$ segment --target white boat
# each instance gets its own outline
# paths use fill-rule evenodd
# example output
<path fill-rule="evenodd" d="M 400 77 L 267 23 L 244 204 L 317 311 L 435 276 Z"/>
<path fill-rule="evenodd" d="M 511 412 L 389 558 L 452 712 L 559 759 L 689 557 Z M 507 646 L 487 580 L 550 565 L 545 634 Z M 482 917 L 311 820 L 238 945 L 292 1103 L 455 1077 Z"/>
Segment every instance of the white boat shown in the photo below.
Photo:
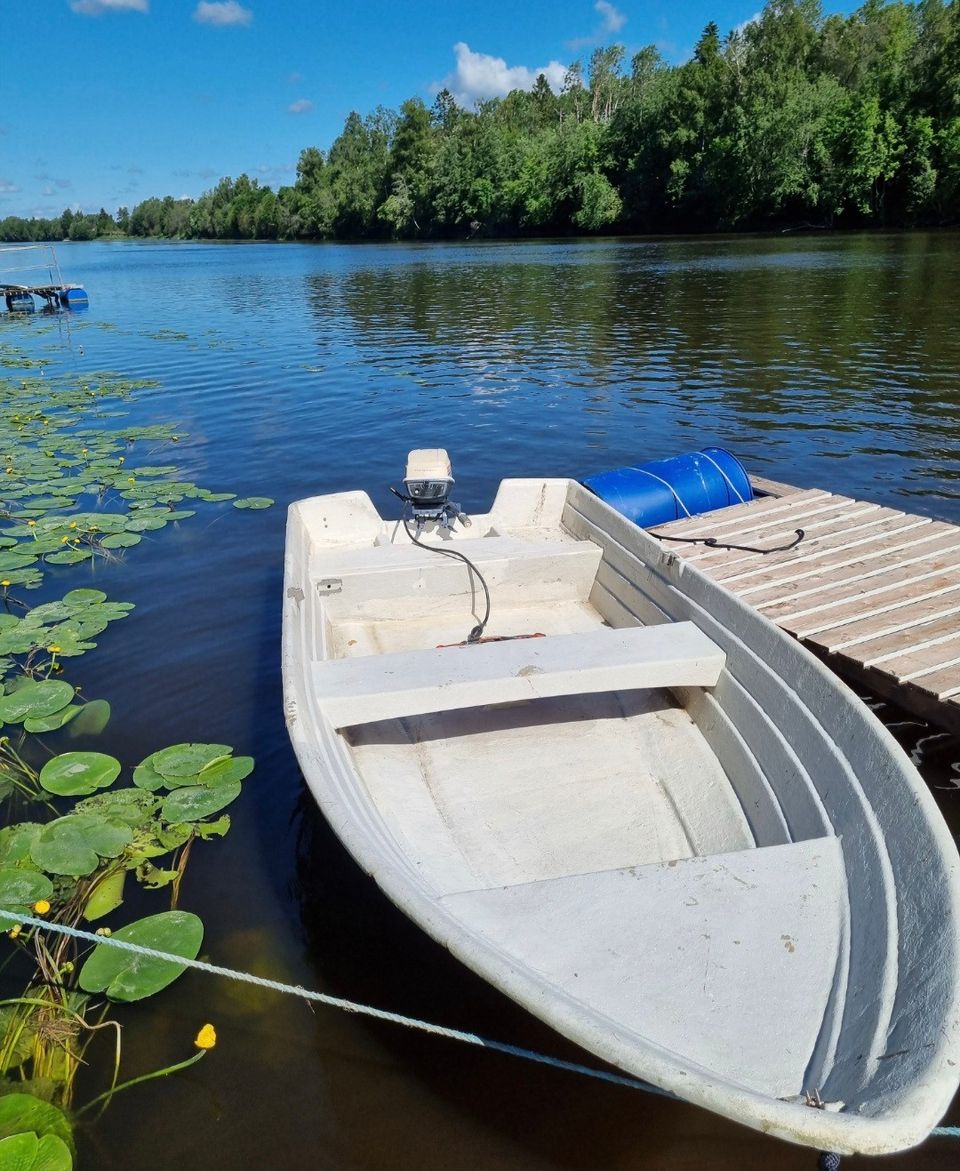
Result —
<path fill-rule="evenodd" d="M 836 1153 L 886 1153 L 920 1143 L 944 1114 L 960 1080 L 960 863 L 954 843 L 922 779 L 872 712 L 801 646 L 573 480 L 503 480 L 490 511 L 464 529 L 449 511 L 420 525 L 419 546 L 405 525 L 382 518 L 363 491 L 305 499 L 290 508 L 286 551 L 283 667 L 287 724 L 304 776 L 328 821 L 357 861 L 405 913 L 486 980 L 598 1057 L 691 1102 L 783 1139 Z M 487 604 L 475 571 L 425 545 L 466 554 L 489 588 L 492 614 L 483 634 L 503 639 L 462 645 Z"/>

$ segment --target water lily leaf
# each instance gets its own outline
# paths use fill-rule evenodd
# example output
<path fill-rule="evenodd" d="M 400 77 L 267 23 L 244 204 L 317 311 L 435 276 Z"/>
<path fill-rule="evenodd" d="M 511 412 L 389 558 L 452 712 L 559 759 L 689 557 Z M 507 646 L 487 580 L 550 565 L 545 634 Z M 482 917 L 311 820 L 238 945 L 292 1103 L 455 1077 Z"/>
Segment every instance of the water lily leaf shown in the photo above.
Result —
<path fill-rule="evenodd" d="M 270 507 L 275 503 L 273 499 L 265 497 L 246 497 L 240 499 L 234 500 L 233 507 L 240 509 L 262 510 Z"/>
<path fill-rule="evenodd" d="M 137 868 L 136 875 L 139 882 L 147 889 L 160 889 L 176 880 L 180 872 L 176 870 L 161 870 L 148 861 L 143 861 Z"/>
<path fill-rule="evenodd" d="M 31 859 L 47 873 L 80 877 L 92 873 L 96 868 L 101 857 L 116 858 L 133 839 L 133 830 L 119 820 L 96 814 L 71 814 L 47 824 L 41 831 L 31 851 Z"/>
<path fill-rule="evenodd" d="M 104 993 L 112 999 L 125 1002 L 137 1001 L 160 991 L 174 981 L 185 969 L 185 965 L 125 951 L 101 944 L 94 949 L 79 973 L 79 986 L 89 993 Z M 115 932 L 111 938 L 191 959 L 195 958 L 199 952 L 203 937 L 203 925 L 198 917 L 188 912 L 170 911 L 146 917 Z"/>
<path fill-rule="evenodd" d="M 0 1096 L 0 1139 L 18 1135 L 22 1132 L 32 1132 L 41 1138 L 50 1135 L 58 1137 L 72 1150 L 72 1136 L 70 1124 L 64 1114 L 57 1107 L 30 1094 L 24 1093 L 11 1093 Z"/>
<path fill-rule="evenodd" d="M 40 823 L 23 822 L 0 830 L 0 866 L 7 867 L 24 864 L 32 868 L 31 850 L 42 828 Z"/>
<path fill-rule="evenodd" d="M 84 710 L 82 705 L 72 704 L 47 717 L 29 717 L 24 720 L 24 727 L 26 731 L 35 734 L 42 734 L 57 730 L 72 721 Z"/>
<path fill-rule="evenodd" d="M 195 510 L 171 510 L 166 513 L 167 521 L 176 521 L 183 520 L 196 515 Z"/>
<path fill-rule="evenodd" d="M 197 784 L 217 786 L 226 782 L 242 781 L 253 771 L 255 764 L 254 757 L 244 756 L 242 757 L 233 757 L 217 760 L 206 766 L 200 772 L 197 779 Z"/>
<path fill-rule="evenodd" d="M 35 563 L 38 557 L 30 553 L 8 552 L 0 552 L 0 573 L 6 575 L 7 571 L 15 571 L 23 569 Z"/>
<path fill-rule="evenodd" d="M 111 713 L 110 704 L 104 700 L 92 700 L 85 704 L 80 714 L 70 725 L 70 736 L 75 737 L 89 735 L 96 735 L 102 732 L 109 721 Z"/>
<path fill-rule="evenodd" d="M 34 1132 L 22 1132 L 0 1140 L 0 1171 L 71 1171 L 74 1164 L 70 1149 L 64 1141 L 56 1135 L 51 1134 L 39 1137 Z"/>
<path fill-rule="evenodd" d="M 193 822 L 217 812 L 232 802 L 240 794 L 242 786 L 240 781 L 229 781 L 216 786 L 193 786 L 177 789 L 165 798 L 161 806 L 161 815 L 167 822 L 174 823 Z"/>
<path fill-rule="evenodd" d="M 96 869 L 99 863 L 99 856 L 87 840 L 82 822 L 71 815 L 48 823 L 40 833 L 31 851 L 31 857 L 36 864 L 48 873 L 76 877 L 88 875 Z"/>
<path fill-rule="evenodd" d="M 136 788 L 123 788 L 97 794 L 77 802 L 74 808 L 75 813 L 88 813 L 101 815 L 136 828 L 148 823 L 159 806 L 160 801 L 149 793 Z"/>
<path fill-rule="evenodd" d="M 121 763 L 113 757 L 102 753 L 73 751 L 58 755 L 46 763 L 39 774 L 40 785 L 48 792 L 62 796 L 86 795 L 110 786 L 120 773 Z"/>
<path fill-rule="evenodd" d="M 196 824 L 195 830 L 198 837 L 205 840 L 215 837 L 223 837 L 230 830 L 231 820 L 229 815 L 225 814 L 213 822 L 200 822 Z"/>
<path fill-rule="evenodd" d="M 198 494 L 199 498 L 207 502 L 221 502 L 235 499 L 237 494 L 226 492 L 217 493 L 206 490 L 201 490 Z"/>
<path fill-rule="evenodd" d="M 125 532 L 105 537 L 100 543 L 102 548 L 109 549 L 114 549 L 134 546 L 139 543 L 142 539 L 140 535 L 134 532 Z"/>
<path fill-rule="evenodd" d="M 133 772 L 133 781 L 138 788 L 149 791 L 154 792 L 166 787 L 166 779 L 153 768 L 153 755 L 136 766 Z"/>
<path fill-rule="evenodd" d="M 166 518 L 158 516 L 149 515 L 141 517 L 136 516 L 129 521 L 126 526 L 128 532 L 137 533 L 148 531 L 156 531 L 164 528 L 168 522 Z"/>
<path fill-rule="evenodd" d="M 162 826 L 156 830 L 156 839 L 164 846 L 167 851 L 179 848 L 193 836 L 194 830 L 193 826 L 181 823 L 176 825 Z"/>
<path fill-rule="evenodd" d="M 0 906 L 7 908 L 28 908 L 41 899 L 50 899 L 53 893 L 53 885 L 47 875 L 35 870 L 19 868 L 0 868 Z"/>
<path fill-rule="evenodd" d="M 71 608 L 81 605 L 85 607 L 91 604 L 106 602 L 107 594 L 99 590 L 88 588 L 80 588 L 69 591 L 61 600 Z"/>
<path fill-rule="evenodd" d="M 74 687 L 64 681 L 46 680 L 30 683 L 9 694 L 0 698 L 0 721 L 8 723 L 19 723 L 28 717 L 37 718 L 51 715 L 65 707 L 74 699 Z"/>
<path fill-rule="evenodd" d="M 83 916 L 87 921 L 94 921 L 105 916 L 122 904 L 126 870 L 117 870 L 108 874 L 98 882 L 88 899 L 84 907 Z"/>
<path fill-rule="evenodd" d="M 74 548 L 72 549 L 65 549 L 59 552 L 48 554 L 45 559 L 48 563 L 60 565 L 76 564 L 89 559 L 93 556 L 91 549 Z"/>
<path fill-rule="evenodd" d="M 186 777 L 198 774 L 204 768 L 216 760 L 229 755 L 232 751 L 230 746 L 221 744 L 183 743 L 157 751 L 148 759 L 155 771 L 166 777 Z"/>
<path fill-rule="evenodd" d="M 15 615 L 7 613 L 0 613 L 0 632 L 6 631 L 18 627 L 21 620 Z"/>
<path fill-rule="evenodd" d="M 73 612 L 71 607 L 63 600 L 37 605 L 29 611 L 22 620 L 24 625 L 28 627 L 35 627 L 55 624 L 71 617 Z"/>
<path fill-rule="evenodd" d="M 0 632 L 0 653 L 14 655 L 27 653 L 36 646 L 36 641 L 40 636 L 38 631 L 29 629 L 19 622 L 17 629 L 11 628 Z"/>

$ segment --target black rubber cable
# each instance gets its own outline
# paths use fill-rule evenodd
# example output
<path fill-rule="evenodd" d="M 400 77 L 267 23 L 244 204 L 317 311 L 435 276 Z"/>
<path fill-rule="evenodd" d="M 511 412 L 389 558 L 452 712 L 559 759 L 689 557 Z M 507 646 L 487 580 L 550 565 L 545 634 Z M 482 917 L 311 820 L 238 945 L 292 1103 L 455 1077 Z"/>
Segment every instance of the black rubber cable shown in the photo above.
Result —
<path fill-rule="evenodd" d="M 482 574 L 473 562 L 465 555 L 457 550 L 428 545 L 418 540 L 411 531 L 406 517 L 404 515 L 402 522 L 408 537 L 415 546 L 434 553 L 455 558 L 465 563 L 471 573 L 475 574 L 481 585 L 485 596 L 485 614 L 481 622 L 472 628 L 466 639 L 467 644 L 474 644 L 479 642 L 489 621 L 491 610 L 491 604 L 490 593 Z"/>
<path fill-rule="evenodd" d="M 767 548 L 761 548 L 729 543 L 723 543 L 713 537 L 699 537 L 689 538 L 666 535 L 647 529 L 648 534 L 660 540 L 687 543 L 700 543 L 711 548 L 735 550 L 764 554 L 776 552 L 787 551 L 797 546 L 805 538 L 805 531 L 799 528 L 795 530 L 796 536 L 794 540 L 785 545 Z"/>

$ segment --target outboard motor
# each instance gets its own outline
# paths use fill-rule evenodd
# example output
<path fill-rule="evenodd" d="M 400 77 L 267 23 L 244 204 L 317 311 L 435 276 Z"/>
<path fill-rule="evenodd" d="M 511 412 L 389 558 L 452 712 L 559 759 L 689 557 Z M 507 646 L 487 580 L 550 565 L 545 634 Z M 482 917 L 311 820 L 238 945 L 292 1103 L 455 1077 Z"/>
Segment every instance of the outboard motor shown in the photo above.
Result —
<path fill-rule="evenodd" d="M 459 520 L 465 526 L 469 526 L 470 520 L 457 504 L 449 500 L 450 491 L 454 484 L 451 462 L 446 449 L 417 449 L 409 452 L 404 480 L 405 494 L 392 487 L 392 492 L 410 506 L 413 520 L 416 526 L 415 537 L 419 538 L 424 529 L 430 524 L 440 529 L 451 530 L 455 521 Z"/>

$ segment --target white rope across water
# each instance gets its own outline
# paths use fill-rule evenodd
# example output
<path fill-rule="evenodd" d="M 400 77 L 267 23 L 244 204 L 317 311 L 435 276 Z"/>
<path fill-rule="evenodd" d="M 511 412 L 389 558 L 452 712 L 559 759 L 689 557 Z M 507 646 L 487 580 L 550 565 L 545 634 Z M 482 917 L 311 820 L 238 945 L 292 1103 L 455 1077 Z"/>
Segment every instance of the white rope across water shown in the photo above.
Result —
<path fill-rule="evenodd" d="M 140 945 L 37 918 L 0 909 L 0 920 L 78 939 L 98 946 L 103 945 L 261 987 L 347 1012 L 395 1024 L 451 1040 L 458 1041 L 628 1088 L 640 1090 L 676 1100 L 676 1095 L 640 1080 L 542 1054 L 535 1051 L 371 1006 L 245 972 L 161 951 Z M 960 1127 L 937 1127 L 930 1132 L 932 1136 L 960 1138 Z"/>
<path fill-rule="evenodd" d="M 247 983 L 354 1014 L 368 1017 L 529 1060 L 629 1088 L 638 1089 L 671 1098 L 676 1095 L 639 1080 L 553 1057 L 475 1034 L 443 1026 L 294 985 L 194 959 L 187 958 L 122 940 L 0 909 L 0 920 L 70 937 L 94 944 L 108 946 L 241 982 Z"/>

